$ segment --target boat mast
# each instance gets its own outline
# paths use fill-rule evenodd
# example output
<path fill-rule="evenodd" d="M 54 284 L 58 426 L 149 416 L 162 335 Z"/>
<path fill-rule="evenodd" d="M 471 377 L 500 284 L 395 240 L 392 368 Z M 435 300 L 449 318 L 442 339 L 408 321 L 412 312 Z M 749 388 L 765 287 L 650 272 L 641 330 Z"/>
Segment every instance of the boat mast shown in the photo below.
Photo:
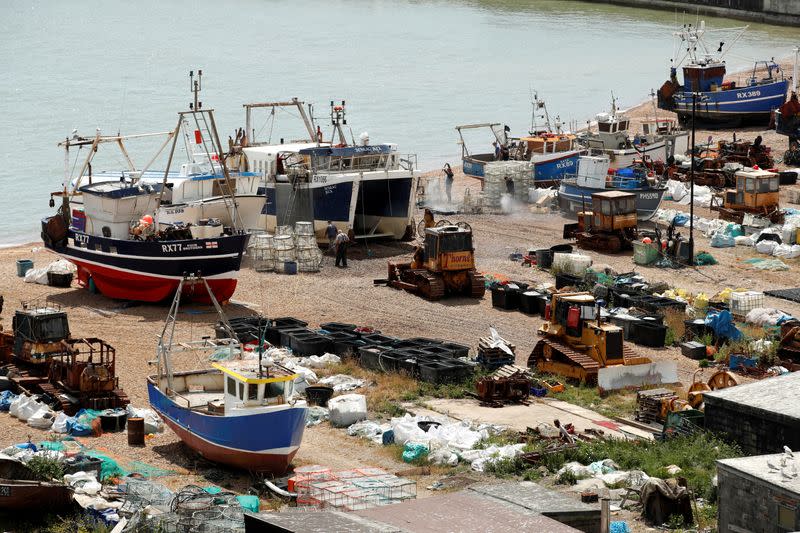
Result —
<path fill-rule="evenodd" d="M 167 187 L 168 177 L 181 129 L 184 123 L 190 117 L 194 123 L 195 131 L 195 143 L 203 145 L 203 150 L 208 160 L 212 175 L 216 175 L 215 160 L 219 163 L 223 176 L 226 191 L 223 191 L 222 197 L 231 216 L 232 222 L 236 230 L 241 230 L 243 225 L 240 219 L 236 202 L 234 185 L 230 177 L 226 162 L 227 152 L 223 152 L 215 122 L 213 109 L 202 109 L 202 102 L 198 100 L 201 89 L 202 70 L 198 70 L 196 80 L 193 71 L 189 72 L 190 84 L 190 89 L 193 95 L 193 101 L 190 105 L 188 111 L 180 111 L 176 126 L 172 133 L 172 143 L 157 203 L 157 208 L 162 204 L 164 192 Z"/>

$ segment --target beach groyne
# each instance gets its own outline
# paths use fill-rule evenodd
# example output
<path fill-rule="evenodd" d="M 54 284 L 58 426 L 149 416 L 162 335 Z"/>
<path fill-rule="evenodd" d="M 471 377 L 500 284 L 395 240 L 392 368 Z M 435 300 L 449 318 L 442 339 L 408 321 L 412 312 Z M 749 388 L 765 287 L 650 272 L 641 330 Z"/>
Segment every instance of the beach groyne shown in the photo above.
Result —
<path fill-rule="evenodd" d="M 632 7 L 656 9 L 673 11 L 677 10 L 702 16 L 717 16 L 769 24 L 792 26 L 800 25 L 800 1 L 794 0 L 586 0 L 591 2 L 613 4 Z"/>

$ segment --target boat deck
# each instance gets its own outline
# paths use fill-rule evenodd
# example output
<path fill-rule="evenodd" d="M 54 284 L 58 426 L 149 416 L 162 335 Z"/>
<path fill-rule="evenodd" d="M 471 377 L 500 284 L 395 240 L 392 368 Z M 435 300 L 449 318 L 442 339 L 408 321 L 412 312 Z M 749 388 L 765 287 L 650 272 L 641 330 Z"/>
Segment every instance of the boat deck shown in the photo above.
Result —
<path fill-rule="evenodd" d="M 189 408 L 206 408 L 211 401 L 223 401 L 223 391 L 184 391 L 179 393 L 179 397 L 189 403 Z"/>

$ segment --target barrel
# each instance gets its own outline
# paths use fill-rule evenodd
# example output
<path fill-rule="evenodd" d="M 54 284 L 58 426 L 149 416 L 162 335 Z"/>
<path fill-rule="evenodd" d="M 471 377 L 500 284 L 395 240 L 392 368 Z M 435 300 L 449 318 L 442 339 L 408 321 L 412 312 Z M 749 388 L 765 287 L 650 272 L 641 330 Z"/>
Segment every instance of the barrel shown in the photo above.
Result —
<path fill-rule="evenodd" d="M 17 273 L 18 277 L 24 277 L 28 271 L 32 269 L 34 265 L 33 261 L 28 259 L 20 259 L 22 260 L 17 260 L 16 264 L 17 268 Z"/>
<path fill-rule="evenodd" d="M 127 418 L 128 446 L 143 446 L 145 441 L 144 440 L 145 433 L 144 432 L 144 419 L 140 417 Z"/>
<path fill-rule="evenodd" d="M 288 274 L 293 275 L 297 273 L 297 262 L 293 261 L 286 261 L 284 264 L 284 273 Z"/>
<path fill-rule="evenodd" d="M 100 416 L 101 422 L 101 426 L 104 432 L 119 432 L 124 430 L 126 425 L 127 415 L 126 411 L 122 409 L 107 409 L 102 412 Z"/>
<path fill-rule="evenodd" d="M 535 251 L 537 267 L 541 269 L 548 269 L 551 267 L 553 258 L 553 252 L 549 249 L 539 249 Z"/>

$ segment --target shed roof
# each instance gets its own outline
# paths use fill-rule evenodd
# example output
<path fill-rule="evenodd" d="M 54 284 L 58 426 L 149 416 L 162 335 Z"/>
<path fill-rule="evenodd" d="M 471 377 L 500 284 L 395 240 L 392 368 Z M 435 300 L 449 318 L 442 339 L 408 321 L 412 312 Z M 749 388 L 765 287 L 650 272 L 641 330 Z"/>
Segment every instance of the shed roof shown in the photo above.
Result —
<path fill-rule="evenodd" d="M 791 476 L 792 467 L 791 463 L 794 463 L 795 472 L 800 471 L 800 453 L 794 452 L 792 457 L 785 457 L 782 453 L 718 460 L 719 464 L 732 470 L 743 473 L 770 484 L 775 485 L 800 497 L 800 476 L 796 477 Z M 786 468 L 782 468 L 782 459 L 786 461 Z"/>
<path fill-rule="evenodd" d="M 800 419 L 800 391 L 800 371 L 784 375 L 724 389 L 704 393 L 707 405 L 709 397 L 713 405 L 715 399 L 739 404 L 752 408 L 780 414 L 787 417 Z"/>

